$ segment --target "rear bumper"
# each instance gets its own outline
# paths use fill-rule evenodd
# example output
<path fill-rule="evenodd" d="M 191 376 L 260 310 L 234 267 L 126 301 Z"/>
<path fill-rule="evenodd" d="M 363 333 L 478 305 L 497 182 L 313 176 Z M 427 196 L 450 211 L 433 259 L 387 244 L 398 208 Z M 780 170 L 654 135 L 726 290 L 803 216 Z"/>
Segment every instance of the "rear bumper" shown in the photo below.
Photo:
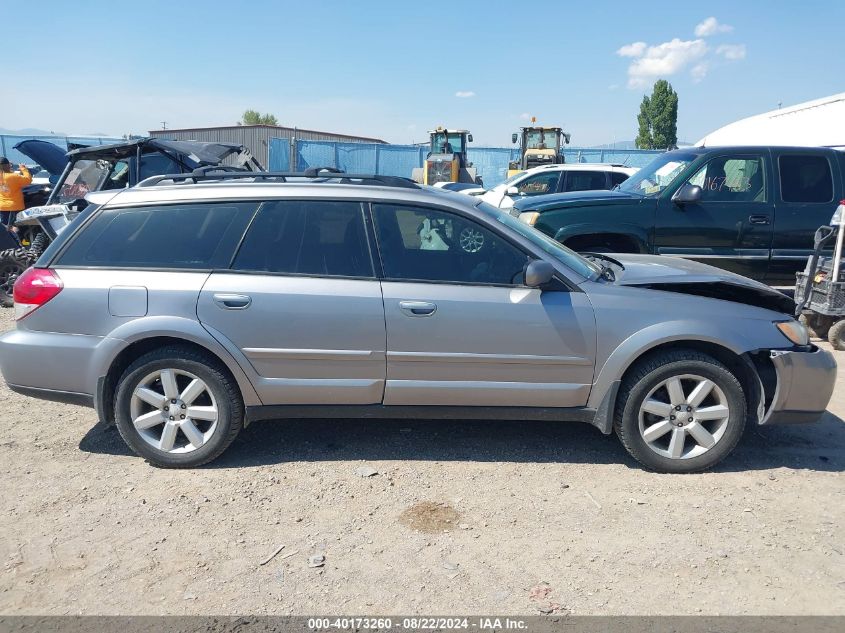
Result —
<path fill-rule="evenodd" d="M 50 332 L 37 332 L 20 329 L 0 334 L 0 372 L 11 389 L 29 396 L 90 406 L 94 388 L 88 374 L 97 348 L 102 341 L 101 337 Z"/>
<path fill-rule="evenodd" d="M 90 407 L 94 408 L 94 397 L 88 394 L 39 388 L 29 387 L 7 383 L 7 386 L 13 391 L 23 395 L 40 399 L 68 404 Z"/>
<path fill-rule="evenodd" d="M 767 425 L 814 422 L 824 413 L 832 395 L 835 384 L 837 365 L 831 353 L 813 346 L 807 351 L 772 350 L 771 360 L 777 375 L 777 385 L 770 405 L 760 424 Z"/>

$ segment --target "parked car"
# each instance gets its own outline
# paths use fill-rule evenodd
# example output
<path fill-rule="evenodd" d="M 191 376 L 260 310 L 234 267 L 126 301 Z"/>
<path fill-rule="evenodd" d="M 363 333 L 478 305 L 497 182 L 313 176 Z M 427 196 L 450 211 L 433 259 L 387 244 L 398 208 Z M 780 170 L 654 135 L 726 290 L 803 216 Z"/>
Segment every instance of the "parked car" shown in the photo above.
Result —
<path fill-rule="evenodd" d="M 626 253 L 650 253 L 679 256 L 701 261 L 774 285 L 791 286 L 813 250 L 813 237 L 817 228 L 829 220 L 839 201 L 845 197 L 845 153 L 831 149 L 772 147 L 695 147 L 664 153 L 613 191 L 566 194 L 521 200 L 514 205 L 514 212 L 529 224 L 575 250 Z"/>
<path fill-rule="evenodd" d="M 484 201 L 497 207 L 507 209 L 511 208 L 516 200 L 556 193 L 595 190 L 609 190 L 622 183 L 638 170 L 616 164 L 567 163 L 539 166 L 516 174 L 504 182 L 494 187 L 481 196 Z"/>
<path fill-rule="evenodd" d="M 833 390 L 836 368 L 831 354 L 809 344 L 806 329 L 791 317 L 792 300 L 767 286 L 696 262 L 644 255 L 582 257 L 503 211 L 479 200 L 385 176 L 218 174 L 152 178 L 131 189 L 88 194 L 89 205 L 15 283 L 16 329 L 0 336 L 0 369 L 10 389 L 32 397 L 92 406 L 104 422 L 115 425 L 130 448 L 153 464 L 168 467 L 194 467 L 218 457 L 247 423 L 263 419 L 315 417 L 395 417 L 569 420 L 588 422 L 607 434 L 614 430 L 628 451 L 646 467 L 665 472 L 692 472 L 713 466 L 733 450 L 746 425 L 813 421 L 824 411 Z"/>
<path fill-rule="evenodd" d="M 197 169 L 226 166 L 234 170 L 257 171 L 262 167 L 244 146 L 234 144 L 185 141 L 171 141 L 155 138 L 143 138 L 123 143 L 79 148 L 66 153 L 59 147 L 46 141 L 30 140 L 17 144 L 15 148 L 36 160 L 53 174 L 57 174 L 55 187 L 45 187 L 41 194 L 45 199 L 27 198 L 27 213 L 19 214 L 16 223 L 18 234 L 23 246 L 0 242 L 0 301 L 0 307 L 12 307 L 12 285 L 19 274 L 39 257 L 54 236 L 48 224 L 56 219 L 63 225 L 65 216 L 70 219 L 87 206 L 84 196 L 91 191 L 115 190 L 131 186 L 150 176 L 171 173 L 190 173 Z"/>

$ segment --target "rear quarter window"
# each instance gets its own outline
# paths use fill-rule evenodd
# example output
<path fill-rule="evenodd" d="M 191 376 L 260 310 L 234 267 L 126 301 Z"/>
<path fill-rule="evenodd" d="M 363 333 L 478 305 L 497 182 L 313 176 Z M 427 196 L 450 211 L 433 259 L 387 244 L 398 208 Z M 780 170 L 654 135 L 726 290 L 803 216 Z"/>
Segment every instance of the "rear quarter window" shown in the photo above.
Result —
<path fill-rule="evenodd" d="M 257 202 L 226 202 L 161 205 L 104 209 L 81 229 L 58 258 L 57 266 L 198 269 L 228 268 L 237 245 L 257 206 Z"/>
<path fill-rule="evenodd" d="M 833 201 L 833 185 L 831 169 L 828 159 L 824 156 L 814 155 L 783 155 L 779 157 L 781 196 L 784 202 L 803 203 L 826 203 Z"/>

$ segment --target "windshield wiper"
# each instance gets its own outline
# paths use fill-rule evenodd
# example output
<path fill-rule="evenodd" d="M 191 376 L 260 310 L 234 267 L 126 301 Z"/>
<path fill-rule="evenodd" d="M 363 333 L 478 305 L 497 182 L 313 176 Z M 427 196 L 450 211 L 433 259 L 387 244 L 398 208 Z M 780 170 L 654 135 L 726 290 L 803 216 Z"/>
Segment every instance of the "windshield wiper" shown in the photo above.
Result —
<path fill-rule="evenodd" d="M 623 264 L 617 260 L 607 255 L 601 253 L 585 252 L 587 253 L 579 253 L 586 258 L 592 260 L 606 261 L 620 268 L 620 270 L 626 270 Z M 615 272 L 611 266 L 603 263 L 599 263 L 600 269 L 600 277 L 612 281 L 616 281 L 616 276 Z"/>

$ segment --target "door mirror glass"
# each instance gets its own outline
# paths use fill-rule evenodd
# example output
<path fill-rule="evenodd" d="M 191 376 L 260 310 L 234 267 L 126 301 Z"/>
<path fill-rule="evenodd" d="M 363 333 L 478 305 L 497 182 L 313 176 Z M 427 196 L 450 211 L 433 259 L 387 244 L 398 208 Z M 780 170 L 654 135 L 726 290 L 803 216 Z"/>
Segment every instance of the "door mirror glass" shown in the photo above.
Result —
<path fill-rule="evenodd" d="M 525 285 L 532 288 L 540 287 L 548 283 L 552 280 L 554 273 L 554 267 L 548 262 L 541 260 L 533 260 L 527 266 L 525 272 Z"/>
<path fill-rule="evenodd" d="M 700 186 L 686 183 L 681 187 L 679 188 L 673 196 L 672 199 L 675 203 L 680 205 L 696 203 L 701 200 L 702 194 L 702 190 Z"/>
<path fill-rule="evenodd" d="M 518 135 L 517 133 L 513 133 L 512 136 L 512 143 L 515 144 L 518 142 Z"/>
<path fill-rule="evenodd" d="M 471 143 L 472 141 L 473 143 L 473 138 L 472 134 L 469 134 L 467 137 L 467 141 Z"/>

